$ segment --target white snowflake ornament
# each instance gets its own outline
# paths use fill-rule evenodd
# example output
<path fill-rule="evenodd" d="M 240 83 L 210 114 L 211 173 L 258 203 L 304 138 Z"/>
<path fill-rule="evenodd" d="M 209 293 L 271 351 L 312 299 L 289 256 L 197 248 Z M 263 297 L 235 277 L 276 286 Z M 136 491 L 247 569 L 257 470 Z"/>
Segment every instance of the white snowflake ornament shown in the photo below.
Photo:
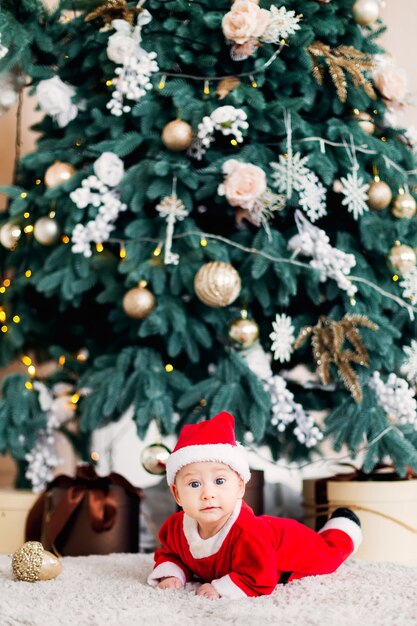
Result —
<path fill-rule="evenodd" d="M 299 194 L 299 202 L 311 221 L 313 222 L 327 214 L 326 203 L 326 191 L 316 174 L 309 169 L 306 165 L 309 157 L 302 157 L 300 153 L 293 154 L 290 150 L 286 156 L 280 154 L 278 162 L 271 162 L 271 166 L 274 171 L 271 176 L 278 191 L 286 194 L 288 200 L 294 191 Z"/>
<path fill-rule="evenodd" d="M 291 317 L 284 314 L 277 314 L 275 319 L 272 323 L 273 331 L 270 335 L 273 343 L 272 344 L 271 349 L 274 354 L 274 359 L 283 362 L 289 361 L 293 351 L 294 337 L 294 328 Z"/>
<path fill-rule="evenodd" d="M 288 10 L 284 7 L 278 8 L 272 4 L 269 10 L 270 15 L 268 23 L 265 30 L 259 40 L 269 43 L 279 43 L 280 39 L 285 39 L 300 29 L 299 22 L 302 16 L 296 16 L 294 10 Z"/>
<path fill-rule="evenodd" d="M 326 203 L 325 204 L 326 196 L 326 190 L 315 174 L 311 173 L 306 177 L 305 182 L 299 194 L 299 203 L 312 222 L 316 221 L 327 214 Z"/>
<path fill-rule="evenodd" d="M 354 219 L 357 220 L 365 212 L 369 210 L 369 207 L 367 203 L 368 197 L 367 192 L 369 188 L 369 184 L 365 183 L 361 177 L 358 177 L 358 165 L 357 167 L 353 167 L 351 173 L 347 174 L 346 178 L 342 177 L 340 179 L 342 186 L 340 190 L 345 197 L 342 201 L 342 205 L 347 206 L 348 211 L 353 214 Z"/>

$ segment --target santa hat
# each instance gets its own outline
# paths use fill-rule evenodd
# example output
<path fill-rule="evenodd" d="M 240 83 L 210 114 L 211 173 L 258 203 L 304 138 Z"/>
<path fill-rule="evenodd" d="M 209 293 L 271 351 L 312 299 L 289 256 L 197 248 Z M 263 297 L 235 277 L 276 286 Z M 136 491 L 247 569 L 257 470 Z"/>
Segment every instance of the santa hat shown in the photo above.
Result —
<path fill-rule="evenodd" d="M 236 442 L 234 430 L 234 419 L 232 415 L 226 412 L 222 412 L 211 419 L 195 424 L 185 425 L 181 431 L 178 441 L 166 464 L 167 480 L 169 485 L 174 484 L 176 474 L 182 467 L 195 462 L 219 462 L 227 465 L 237 472 L 246 484 L 250 478 L 249 466 L 246 453 L 243 447 Z"/>

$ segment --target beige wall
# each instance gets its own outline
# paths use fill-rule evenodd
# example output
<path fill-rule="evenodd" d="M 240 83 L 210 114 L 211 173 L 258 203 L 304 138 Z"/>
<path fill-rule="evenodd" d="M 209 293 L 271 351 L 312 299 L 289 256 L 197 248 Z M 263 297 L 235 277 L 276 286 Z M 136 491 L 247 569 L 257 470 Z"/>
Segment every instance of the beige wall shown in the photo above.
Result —
<path fill-rule="evenodd" d="M 417 21 L 416 0 L 385 0 L 385 5 L 381 12 L 382 18 L 386 24 L 388 29 L 381 39 L 381 43 L 391 55 L 398 66 L 404 68 L 408 74 L 410 97 L 410 102 L 404 113 L 403 119 L 405 127 L 412 125 L 417 126 L 417 67 L 415 62 L 417 47 L 416 35 L 417 31 Z"/>

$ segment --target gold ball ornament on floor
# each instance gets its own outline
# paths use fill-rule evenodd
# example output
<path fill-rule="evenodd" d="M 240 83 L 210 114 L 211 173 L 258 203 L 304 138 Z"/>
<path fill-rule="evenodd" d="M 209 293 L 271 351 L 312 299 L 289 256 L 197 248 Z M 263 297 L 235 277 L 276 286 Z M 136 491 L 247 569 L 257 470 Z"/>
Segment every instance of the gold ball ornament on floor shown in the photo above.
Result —
<path fill-rule="evenodd" d="M 20 227 L 16 224 L 11 223 L 7 223 L 0 227 L 0 242 L 4 247 L 8 249 L 12 249 L 17 243 L 21 235 L 21 231 Z"/>
<path fill-rule="evenodd" d="M 60 233 L 59 225 L 53 218 L 46 216 L 40 218 L 35 222 L 34 227 L 34 236 L 37 241 L 41 244 L 46 245 L 53 245 L 58 240 Z"/>
<path fill-rule="evenodd" d="M 378 180 L 374 180 L 370 185 L 368 191 L 368 199 L 367 203 L 371 209 L 376 211 L 384 209 L 390 205 L 392 198 L 392 193 L 391 189 L 388 184 L 382 181 Z"/>
<path fill-rule="evenodd" d="M 166 463 L 171 453 L 170 449 L 163 444 L 158 443 L 152 444 L 143 449 L 141 456 L 141 463 L 144 469 L 149 473 L 155 475 L 164 475 L 166 472 Z"/>
<path fill-rule="evenodd" d="M 162 140 L 164 144 L 169 150 L 177 152 L 178 151 L 183 151 L 189 148 L 193 139 L 193 134 L 192 127 L 187 122 L 177 119 L 168 123 L 164 128 L 162 132 Z"/>
<path fill-rule="evenodd" d="M 380 11 L 380 7 L 377 0 L 357 0 L 354 4 L 352 8 L 352 13 L 353 17 L 357 24 L 363 26 L 367 26 L 372 24 L 378 19 Z"/>
<path fill-rule="evenodd" d="M 58 558 L 48 551 L 44 549 L 42 543 L 35 541 L 30 541 L 23 544 L 12 556 L 12 569 L 14 577 L 19 581 L 33 582 L 49 580 L 58 576 L 62 570 L 62 566 Z"/>
<path fill-rule="evenodd" d="M 44 176 L 44 183 L 47 188 L 52 188 L 62 184 L 68 181 L 73 175 L 77 171 L 75 167 L 69 163 L 64 162 L 60 161 L 56 161 L 50 166 L 47 169 Z"/>
<path fill-rule="evenodd" d="M 259 337 L 259 327 L 257 323 L 251 319 L 241 318 L 242 319 L 237 319 L 231 322 L 228 332 L 228 336 L 231 342 L 238 348 L 246 349 L 253 346 Z"/>
<path fill-rule="evenodd" d="M 362 112 L 355 110 L 354 114 L 354 118 L 363 131 L 370 135 L 374 133 L 375 129 L 375 125 L 372 116 L 366 112 Z"/>
<path fill-rule="evenodd" d="M 128 291 L 123 298 L 123 308 L 126 314 L 131 318 L 141 320 L 146 318 L 154 308 L 156 303 L 155 298 L 151 291 L 150 291 L 140 284 L 139 286 Z"/>
<path fill-rule="evenodd" d="M 397 272 L 402 275 L 406 274 L 416 267 L 417 256 L 415 250 L 411 246 L 403 244 L 396 244 L 390 251 L 388 258 L 393 270 Z"/>
<path fill-rule="evenodd" d="M 216 261 L 207 263 L 200 268 L 194 278 L 194 289 L 196 294 L 200 301 L 209 306 L 216 307 L 221 307 L 229 305 L 236 300 L 240 293 L 241 287 L 241 279 L 236 269 L 231 265 L 225 262 Z"/>
<path fill-rule="evenodd" d="M 407 193 L 400 193 L 394 200 L 391 209 L 393 215 L 398 218 L 410 218 L 414 217 L 417 211 L 417 205 L 416 201 L 413 196 Z"/>

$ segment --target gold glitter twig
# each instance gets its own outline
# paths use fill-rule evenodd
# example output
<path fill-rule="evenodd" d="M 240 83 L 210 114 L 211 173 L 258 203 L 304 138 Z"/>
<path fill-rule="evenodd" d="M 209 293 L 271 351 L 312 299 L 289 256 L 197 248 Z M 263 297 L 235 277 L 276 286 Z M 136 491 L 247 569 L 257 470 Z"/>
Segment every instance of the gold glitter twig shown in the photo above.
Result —
<path fill-rule="evenodd" d="M 324 70 L 322 65 L 320 64 L 319 59 L 323 58 L 328 67 L 331 78 L 336 88 L 337 95 L 342 102 L 345 102 L 347 98 L 347 84 L 345 74 L 350 74 L 355 87 L 362 87 L 368 96 L 373 99 L 377 98 L 371 82 L 364 76 L 365 72 L 371 70 L 373 66 L 371 56 L 351 46 L 340 46 L 333 48 L 319 41 L 315 41 L 307 49 L 311 56 L 313 61 L 313 76 L 320 85 L 323 84 L 324 76 Z"/>
<path fill-rule="evenodd" d="M 368 353 L 361 340 L 357 325 L 363 326 L 375 331 L 379 327 L 363 315 L 345 315 L 340 322 L 321 315 L 316 326 L 307 326 L 301 329 L 293 347 L 297 349 L 304 343 L 310 335 L 317 372 L 323 384 L 329 384 L 331 380 L 330 365 L 333 361 L 336 366 L 341 378 L 357 403 L 362 401 L 362 389 L 355 371 L 350 364 L 355 363 L 368 367 Z M 343 349 L 345 342 L 349 342 L 354 349 L 349 348 Z"/>
<path fill-rule="evenodd" d="M 96 8 L 96 9 L 85 16 L 85 21 L 90 21 L 97 18 L 102 18 L 104 22 L 109 24 L 116 19 L 121 19 L 126 21 L 131 24 L 133 24 L 134 19 L 141 11 L 141 9 L 128 7 L 127 0 L 107 0 L 104 4 Z"/>

